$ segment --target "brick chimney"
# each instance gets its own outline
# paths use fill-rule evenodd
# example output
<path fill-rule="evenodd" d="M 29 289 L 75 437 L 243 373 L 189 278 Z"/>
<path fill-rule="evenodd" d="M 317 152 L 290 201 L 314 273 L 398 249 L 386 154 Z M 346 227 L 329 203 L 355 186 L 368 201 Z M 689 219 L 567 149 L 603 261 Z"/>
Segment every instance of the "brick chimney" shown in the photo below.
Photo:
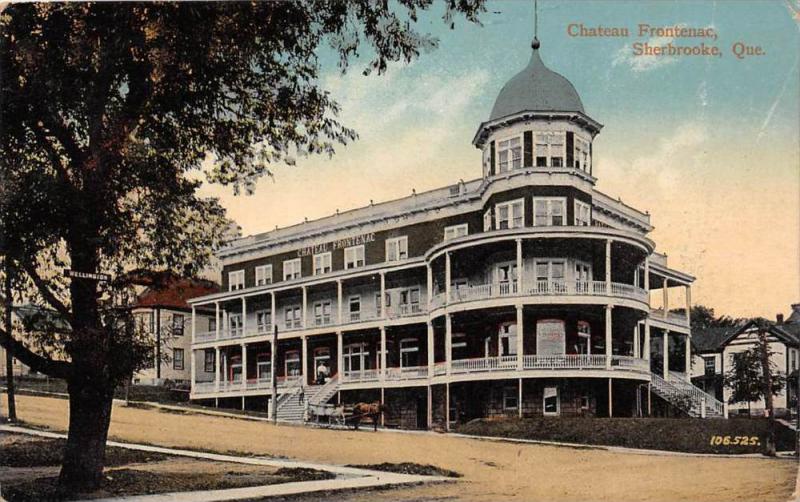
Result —
<path fill-rule="evenodd" d="M 784 316 L 782 313 L 778 313 L 776 316 L 776 320 L 777 324 L 783 324 L 784 322 Z"/>

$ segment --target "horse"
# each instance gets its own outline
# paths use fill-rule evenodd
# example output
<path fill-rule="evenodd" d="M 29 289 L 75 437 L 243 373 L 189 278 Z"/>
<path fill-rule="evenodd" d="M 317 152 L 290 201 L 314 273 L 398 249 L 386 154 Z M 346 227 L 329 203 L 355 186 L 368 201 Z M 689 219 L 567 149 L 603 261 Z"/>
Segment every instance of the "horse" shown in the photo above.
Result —
<path fill-rule="evenodd" d="M 365 403 L 361 402 L 354 405 L 352 415 L 348 418 L 354 427 L 354 430 L 358 430 L 362 418 L 369 417 L 372 421 L 374 426 L 374 430 L 377 431 L 377 425 L 382 414 L 388 411 L 388 407 L 379 401 L 376 401 L 372 403 Z"/>

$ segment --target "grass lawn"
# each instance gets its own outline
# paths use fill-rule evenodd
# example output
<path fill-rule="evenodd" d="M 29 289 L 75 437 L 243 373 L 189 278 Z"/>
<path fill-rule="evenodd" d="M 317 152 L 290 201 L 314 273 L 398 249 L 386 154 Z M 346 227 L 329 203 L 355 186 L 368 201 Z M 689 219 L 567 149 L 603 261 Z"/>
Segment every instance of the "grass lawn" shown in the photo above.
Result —
<path fill-rule="evenodd" d="M 459 427 L 457 432 L 474 435 L 521 439 L 541 440 L 596 445 L 615 446 L 697 453 L 738 454 L 763 452 L 768 422 L 764 419 L 709 419 L 687 418 L 542 418 L 490 420 L 476 420 Z M 775 424 L 778 450 L 794 450 L 795 433 L 780 424 Z M 711 440 L 718 435 L 722 440 Z M 729 444 L 714 444 L 718 441 Z"/>

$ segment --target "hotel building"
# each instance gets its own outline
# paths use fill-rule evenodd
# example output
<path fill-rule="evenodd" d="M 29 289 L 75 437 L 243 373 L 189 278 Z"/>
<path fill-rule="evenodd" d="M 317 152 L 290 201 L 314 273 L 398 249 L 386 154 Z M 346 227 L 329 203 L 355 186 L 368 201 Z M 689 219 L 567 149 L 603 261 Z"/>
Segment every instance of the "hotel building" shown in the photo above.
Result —
<path fill-rule="evenodd" d="M 529 64 L 502 88 L 487 120 L 479 125 L 471 143 L 482 152 L 481 177 L 237 240 L 221 251 L 223 292 L 190 300 L 193 311 L 213 311 L 213 329 L 198 316 L 192 326 L 192 399 L 203 403 L 265 411 L 271 401 L 271 375 L 274 370 L 279 383 L 274 401 L 279 418 L 301 421 L 304 403 L 382 401 L 388 406 L 387 425 L 414 428 L 448 427 L 480 416 L 637 416 L 678 410 L 694 416 L 721 416 L 723 404 L 690 383 L 690 290 L 694 277 L 668 266 L 666 255 L 657 253 L 648 233 L 653 229 L 649 215 L 595 189 L 592 142 L 603 126 L 587 114 L 578 93 L 567 79 L 544 66 L 536 39 Z M 325 385 L 316 385 L 317 369 L 323 361 L 332 376 Z"/>

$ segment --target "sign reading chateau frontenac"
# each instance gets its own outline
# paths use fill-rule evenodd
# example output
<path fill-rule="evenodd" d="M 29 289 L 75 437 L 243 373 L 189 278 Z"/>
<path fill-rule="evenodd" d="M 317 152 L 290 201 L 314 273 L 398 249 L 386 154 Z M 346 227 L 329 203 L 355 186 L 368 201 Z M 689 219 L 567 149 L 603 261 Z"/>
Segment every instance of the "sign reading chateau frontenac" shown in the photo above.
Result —
<path fill-rule="evenodd" d="M 327 252 L 333 250 L 370 243 L 375 241 L 375 233 L 367 233 L 334 241 L 303 247 L 298 250 L 298 256 L 301 257 Z"/>

